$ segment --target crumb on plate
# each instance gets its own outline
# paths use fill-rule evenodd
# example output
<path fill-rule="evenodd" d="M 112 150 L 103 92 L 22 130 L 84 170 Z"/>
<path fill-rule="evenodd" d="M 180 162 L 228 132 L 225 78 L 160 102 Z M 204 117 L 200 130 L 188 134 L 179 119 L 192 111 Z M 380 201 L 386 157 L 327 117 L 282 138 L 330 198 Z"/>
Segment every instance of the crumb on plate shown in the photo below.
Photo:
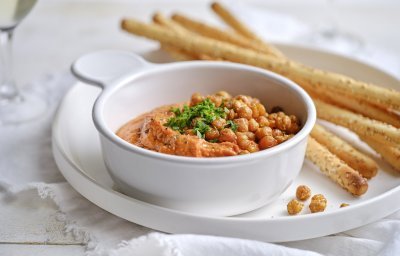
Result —
<path fill-rule="evenodd" d="M 308 186 L 304 185 L 301 185 L 297 187 L 296 194 L 297 199 L 304 201 L 311 197 L 311 190 Z"/>
<path fill-rule="evenodd" d="M 311 199 L 311 202 L 309 206 L 310 211 L 313 213 L 319 212 L 323 212 L 325 209 L 327 205 L 327 201 L 325 197 L 321 194 L 316 194 L 318 195 L 314 195 Z"/>
<path fill-rule="evenodd" d="M 302 211 L 304 204 L 295 199 L 292 199 L 287 205 L 287 211 L 289 214 L 290 215 L 295 215 Z"/>

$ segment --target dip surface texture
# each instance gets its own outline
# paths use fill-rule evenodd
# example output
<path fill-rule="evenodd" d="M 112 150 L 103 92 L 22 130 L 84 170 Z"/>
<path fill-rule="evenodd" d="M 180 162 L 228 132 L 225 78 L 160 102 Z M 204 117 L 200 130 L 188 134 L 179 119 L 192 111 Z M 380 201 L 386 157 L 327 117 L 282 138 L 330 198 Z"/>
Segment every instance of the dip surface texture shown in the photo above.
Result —
<path fill-rule="evenodd" d="M 163 153 L 174 155 L 196 157 L 218 157 L 252 153 L 272 147 L 285 141 L 299 131 L 300 125 L 296 117 L 292 115 L 287 115 L 278 107 L 273 107 L 271 111 L 276 113 L 268 113 L 258 99 L 243 95 L 232 97 L 226 92 L 222 91 L 212 95 L 204 96 L 197 93 L 193 94 L 189 104 L 177 104 L 160 107 L 135 118 L 124 125 L 117 131 L 117 135 L 128 142 L 143 148 Z"/>

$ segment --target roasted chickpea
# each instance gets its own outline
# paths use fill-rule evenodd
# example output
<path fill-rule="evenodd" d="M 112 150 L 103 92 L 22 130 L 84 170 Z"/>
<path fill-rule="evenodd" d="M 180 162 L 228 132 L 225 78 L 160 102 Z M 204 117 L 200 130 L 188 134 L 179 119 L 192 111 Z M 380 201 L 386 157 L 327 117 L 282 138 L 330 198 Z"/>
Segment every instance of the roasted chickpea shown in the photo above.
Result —
<path fill-rule="evenodd" d="M 281 135 L 283 136 L 279 136 L 273 137 L 277 140 L 278 144 L 279 144 L 287 140 L 289 137 L 288 135 Z"/>
<path fill-rule="evenodd" d="M 205 138 L 208 140 L 213 140 L 218 139 L 219 135 L 219 131 L 216 129 L 211 129 L 205 133 Z"/>
<path fill-rule="evenodd" d="M 311 190 L 308 186 L 304 185 L 301 185 L 297 187 L 296 191 L 296 195 L 297 199 L 301 200 L 303 201 L 308 199 L 311 195 Z"/>
<path fill-rule="evenodd" d="M 241 101 L 247 105 L 250 105 L 251 104 L 251 100 L 250 97 L 243 95 L 239 95 L 235 97 L 235 99 Z"/>
<path fill-rule="evenodd" d="M 298 120 L 296 116 L 295 115 L 291 115 L 289 116 L 290 118 L 292 123 L 298 123 Z"/>
<path fill-rule="evenodd" d="M 232 99 L 228 99 L 224 101 L 224 106 L 229 109 L 232 109 L 233 107 L 233 100 Z"/>
<path fill-rule="evenodd" d="M 266 149 L 274 146 L 278 144 L 277 140 L 272 136 L 270 135 L 266 135 L 268 136 L 265 136 L 260 140 L 258 146 L 259 144 L 260 149 Z"/>
<path fill-rule="evenodd" d="M 232 109 L 230 109 L 228 114 L 227 115 L 227 119 L 229 120 L 233 120 L 235 118 L 236 114 L 234 110 Z"/>
<path fill-rule="evenodd" d="M 231 96 L 228 92 L 224 91 L 220 91 L 216 93 L 216 95 L 222 97 L 223 99 L 227 99 L 231 98 Z"/>
<path fill-rule="evenodd" d="M 192 106 L 196 105 L 204 100 L 204 97 L 199 93 L 194 93 L 191 97 L 190 106 Z"/>
<path fill-rule="evenodd" d="M 256 132 L 255 133 L 257 139 L 260 140 L 264 137 L 267 136 L 272 136 L 272 129 L 269 127 L 261 127 L 263 128 L 258 128 Z"/>
<path fill-rule="evenodd" d="M 270 120 L 274 120 L 278 117 L 277 113 L 272 113 L 268 115 L 268 119 Z"/>
<path fill-rule="evenodd" d="M 240 137 L 244 138 L 248 140 L 255 141 L 255 134 L 251 132 L 236 132 L 235 134 L 237 135 L 238 139 L 238 141 Z"/>
<path fill-rule="evenodd" d="M 259 117 L 260 116 L 259 111 L 259 110 L 256 103 L 252 103 L 250 107 L 252 111 L 252 117 L 255 118 Z"/>
<path fill-rule="evenodd" d="M 239 153 L 239 155 L 249 154 L 251 153 L 247 150 L 241 150 Z"/>
<path fill-rule="evenodd" d="M 248 120 L 244 118 L 237 118 L 239 119 L 234 119 L 234 122 L 237 126 L 237 131 L 240 132 L 247 132 L 248 130 Z"/>
<path fill-rule="evenodd" d="M 257 109 L 258 107 L 259 115 L 261 116 L 265 115 L 267 113 L 265 108 L 263 104 L 259 103 L 256 103 Z"/>
<path fill-rule="evenodd" d="M 269 127 L 274 128 L 276 128 L 276 120 L 278 117 L 276 113 L 272 113 L 271 115 L 270 113 L 268 117 Z"/>
<path fill-rule="evenodd" d="M 254 118 L 250 119 L 248 123 L 250 124 L 248 126 L 249 130 L 249 131 L 254 132 L 259 128 L 259 126 L 258 122 L 254 119 L 252 119 Z"/>
<path fill-rule="evenodd" d="M 286 116 L 279 116 L 276 121 L 277 121 L 276 124 L 277 128 L 281 130 L 285 131 L 291 127 L 291 120 L 288 116 L 284 115 Z"/>
<path fill-rule="evenodd" d="M 296 116 L 292 115 L 289 116 L 291 120 L 291 124 L 290 128 L 287 129 L 287 132 L 292 134 L 297 133 L 300 129 L 300 125 L 298 120 Z"/>
<path fill-rule="evenodd" d="M 287 211 L 289 215 L 295 215 L 299 213 L 300 213 L 303 208 L 304 204 L 300 202 L 295 199 L 292 199 L 287 205 Z"/>
<path fill-rule="evenodd" d="M 297 123 L 293 123 L 292 121 L 292 124 L 288 130 L 287 128 L 287 132 L 293 134 L 297 133 L 300 129 L 300 127 Z"/>
<path fill-rule="evenodd" d="M 274 129 L 276 128 L 276 120 L 269 120 L 269 127 L 270 127 Z"/>
<path fill-rule="evenodd" d="M 220 131 L 220 135 L 218 139 L 219 139 L 220 142 L 231 142 L 235 143 L 237 139 L 237 137 L 235 133 L 230 129 L 229 128 L 225 128 Z"/>
<path fill-rule="evenodd" d="M 260 150 L 258 145 L 257 143 L 253 141 L 249 141 L 249 146 L 248 144 L 247 150 L 252 153 L 256 152 Z"/>
<path fill-rule="evenodd" d="M 316 194 L 318 195 L 314 195 L 311 199 L 311 202 L 309 206 L 310 211 L 313 213 L 318 212 L 322 212 L 325 210 L 327 203 L 327 201 L 325 197 L 321 194 Z"/>
<path fill-rule="evenodd" d="M 220 107 L 222 103 L 223 99 L 221 98 L 223 97 L 212 95 L 208 97 L 215 105 L 216 107 Z"/>
<path fill-rule="evenodd" d="M 236 98 L 233 102 L 233 109 L 237 112 L 239 109 L 240 108 L 244 106 L 246 106 L 246 104 L 239 100 L 236 100 Z"/>
<path fill-rule="evenodd" d="M 278 111 L 280 112 L 277 112 L 278 117 L 283 117 L 287 115 L 282 111 Z"/>
<path fill-rule="evenodd" d="M 277 129 L 273 129 L 272 132 L 272 136 L 274 137 L 283 136 L 284 134 L 281 130 Z"/>
<path fill-rule="evenodd" d="M 245 133 L 249 140 L 255 141 L 256 138 L 255 133 L 251 132 L 245 132 Z"/>
<path fill-rule="evenodd" d="M 240 107 L 237 111 L 239 117 L 242 118 L 246 118 L 248 120 L 252 118 L 252 111 L 250 107 L 246 106 L 241 106 L 243 107 Z"/>
<path fill-rule="evenodd" d="M 269 126 L 270 121 L 269 121 L 267 117 L 263 116 L 259 116 L 257 119 L 258 124 L 259 122 L 259 127 L 264 127 Z"/>
<path fill-rule="evenodd" d="M 285 135 L 276 137 L 276 140 L 278 141 L 278 145 L 279 144 L 286 141 L 294 136 L 294 134 L 288 134 L 290 135 Z"/>
<path fill-rule="evenodd" d="M 248 138 L 245 133 L 242 133 L 238 132 L 237 134 L 236 132 L 237 138 L 237 143 L 241 150 L 242 149 L 246 149 L 248 148 L 250 144 L 250 140 Z"/>
<path fill-rule="evenodd" d="M 218 130 L 222 130 L 226 125 L 226 120 L 222 118 L 217 118 L 212 122 L 212 126 L 216 128 Z"/>

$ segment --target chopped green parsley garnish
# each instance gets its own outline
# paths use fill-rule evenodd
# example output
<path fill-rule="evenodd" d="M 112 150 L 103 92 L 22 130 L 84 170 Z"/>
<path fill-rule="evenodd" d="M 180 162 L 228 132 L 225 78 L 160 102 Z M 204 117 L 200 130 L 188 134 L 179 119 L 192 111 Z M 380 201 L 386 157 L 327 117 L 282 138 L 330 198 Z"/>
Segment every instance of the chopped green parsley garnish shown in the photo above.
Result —
<path fill-rule="evenodd" d="M 228 124 L 224 127 L 228 127 L 232 129 L 232 131 L 236 132 L 237 130 L 237 124 L 232 121 L 233 120 L 228 120 L 227 123 Z"/>
<path fill-rule="evenodd" d="M 175 116 L 168 119 L 167 123 L 165 125 L 183 134 L 187 129 L 193 129 L 196 135 L 200 138 L 205 138 L 205 133 L 211 129 L 211 124 L 215 119 L 220 118 L 226 118 L 226 108 L 216 107 L 215 105 L 210 99 L 206 98 L 205 100 L 194 106 L 190 107 L 186 105 L 182 109 L 176 108 L 171 109 Z"/>

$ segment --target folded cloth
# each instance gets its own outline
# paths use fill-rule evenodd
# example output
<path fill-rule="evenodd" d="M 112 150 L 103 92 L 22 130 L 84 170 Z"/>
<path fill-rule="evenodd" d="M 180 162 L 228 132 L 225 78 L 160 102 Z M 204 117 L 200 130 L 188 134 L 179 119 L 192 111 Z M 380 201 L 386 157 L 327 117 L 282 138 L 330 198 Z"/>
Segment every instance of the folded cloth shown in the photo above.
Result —
<path fill-rule="evenodd" d="M 57 219 L 65 224 L 65 233 L 72 233 L 76 240 L 87 243 L 87 255 L 104 255 L 123 256 L 127 255 L 168 256 L 195 256 L 212 255 L 247 256 L 278 255 L 366 255 L 397 255 L 400 251 L 400 211 L 374 223 L 336 235 L 294 242 L 283 243 L 279 245 L 249 240 L 223 237 L 185 234 L 181 235 L 171 235 L 160 233 L 121 219 L 97 207 L 81 196 L 65 182 L 52 184 L 38 183 L 32 183 L 22 186 L 10 186 L 2 182 L 0 186 L 1 223 L 2 227 L 10 226 L 15 219 L 24 219 L 25 223 L 32 223 L 37 216 L 33 210 L 26 211 L 26 202 L 34 201 L 35 207 L 39 208 L 47 205 L 46 198 L 53 200 L 60 210 Z M 11 207 L 16 208 L 11 214 L 18 215 L 10 219 L 4 213 Z M 8 232 L 3 228 L 0 233 Z M 37 198 L 43 198 L 41 203 Z"/>

